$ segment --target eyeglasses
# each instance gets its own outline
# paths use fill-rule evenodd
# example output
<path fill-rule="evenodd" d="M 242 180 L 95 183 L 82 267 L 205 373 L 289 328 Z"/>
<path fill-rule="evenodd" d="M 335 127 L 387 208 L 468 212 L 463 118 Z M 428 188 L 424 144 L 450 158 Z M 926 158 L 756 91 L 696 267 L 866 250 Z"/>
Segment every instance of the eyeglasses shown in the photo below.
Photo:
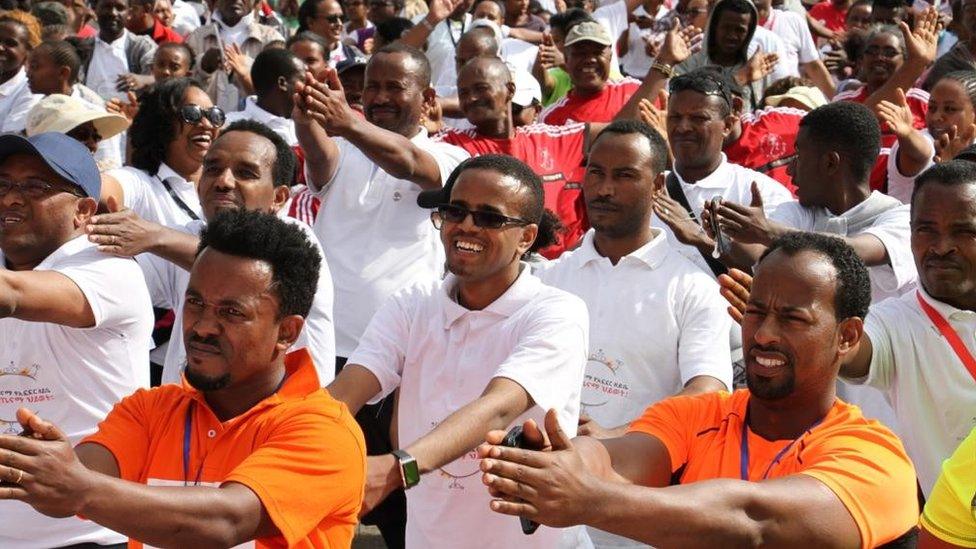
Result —
<path fill-rule="evenodd" d="M 711 74 L 700 72 L 696 75 L 681 75 L 671 79 L 669 85 L 669 91 L 671 95 L 681 91 L 691 90 L 707 96 L 714 96 L 722 98 L 729 107 L 732 108 L 732 93 L 723 80 Z"/>
<path fill-rule="evenodd" d="M 32 199 L 37 199 L 58 192 L 64 192 L 82 198 L 86 196 L 79 188 L 71 188 L 52 184 L 44 181 L 36 180 L 30 180 L 23 182 L 16 182 L 0 179 L 0 196 L 5 196 L 13 190 L 15 190 L 25 197 Z"/>
<path fill-rule="evenodd" d="M 882 57 L 888 59 L 892 59 L 902 54 L 901 51 L 892 47 L 870 46 L 864 49 L 864 55 L 869 55 L 875 57 Z"/>
<path fill-rule="evenodd" d="M 343 22 L 342 15 L 332 14 L 334 15 L 317 15 L 315 19 L 322 19 L 326 20 L 329 24 L 339 24 Z"/>
<path fill-rule="evenodd" d="M 208 109 L 204 109 L 197 105 L 192 104 L 182 106 L 180 110 L 180 115 L 183 121 L 188 124 L 195 125 L 200 124 L 205 117 L 214 127 L 219 128 L 225 123 L 226 116 L 223 110 L 215 106 Z"/>
<path fill-rule="evenodd" d="M 445 221 L 457 224 L 461 223 L 470 215 L 475 226 L 480 228 L 499 229 L 507 225 L 518 225 L 523 226 L 531 223 L 521 219 L 509 217 L 495 212 L 471 210 L 461 206 L 450 204 L 441 204 L 431 215 L 431 219 L 435 228 L 439 230 Z"/>

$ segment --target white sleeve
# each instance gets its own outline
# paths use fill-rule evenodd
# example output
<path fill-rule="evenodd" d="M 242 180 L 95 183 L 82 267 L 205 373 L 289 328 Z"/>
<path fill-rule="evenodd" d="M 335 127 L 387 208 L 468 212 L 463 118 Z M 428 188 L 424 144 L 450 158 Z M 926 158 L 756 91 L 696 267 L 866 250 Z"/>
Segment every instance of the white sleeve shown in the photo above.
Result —
<path fill-rule="evenodd" d="M 769 219 L 794 229 L 805 231 L 812 231 L 814 227 L 814 217 L 811 211 L 799 204 L 798 201 L 792 200 L 791 201 L 783 202 L 776 206 L 768 215 Z"/>
<path fill-rule="evenodd" d="M 687 274 L 681 278 L 673 307 L 676 312 L 679 329 L 678 362 L 682 386 L 696 376 L 707 375 L 720 380 L 726 385 L 726 389 L 731 392 L 733 375 L 729 334 L 732 327 L 731 319 L 726 313 L 726 304 L 719 292 L 719 287 L 712 277 L 701 272 Z"/>
<path fill-rule="evenodd" d="M 885 247 L 894 276 L 891 282 L 893 287 L 887 287 L 882 283 L 881 288 L 886 291 L 895 291 L 917 280 L 917 273 L 913 255 L 911 250 L 910 205 L 901 205 L 882 213 L 871 227 L 864 231 L 864 233 L 873 235 L 879 239 Z"/>
<path fill-rule="evenodd" d="M 760 194 L 763 200 L 764 211 L 768 217 L 781 204 L 794 201 L 790 192 L 779 182 L 763 174 L 756 174 L 755 182 L 758 182 Z"/>
<path fill-rule="evenodd" d="M 178 281 L 178 271 L 182 269 L 173 263 L 153 254 L 145 253 L 136 256 L 136 260 L 143 273 L 144 278 L 153 306 L 166 309 L 177 309 L 182 301 L 182 293 L 186 291 Z"/>
<path fill-rule="evenodd" d="M 868 375 L 859 379 L 843 378 L 844 380 L 854 384 L 865 384 L 876 388 L 883 392 L 887 392 L 891 387 L 895 371 L 895 359 L 893 338 L 898 338 L 901 334 L 895 333 L 885 317 L 892 312 L 898 312 L 896 307 L 890 305 L 898 305 L 893 301 L 900 298 L 891 298 L 871 307 L 864 324 L 864 336 L 870 339 L 872 346 L 872 353 Z"/>
<path fill-rule="evenodd" d="M 401 294 L 389 298 L 372 317 L 356 349 L 350 354 L 346 365 L 359 364 L 372 372 L 379 382 L 382 390 L 367 403 L 375 404 L 394 391 L 400 383 L 406 356 L 410 320 L 401 300 L 405 297 Z"/>
<path fill-rule="evenodd" d="M 438 165 L 441 176 L 441 185 L 445 184 L 453 170 L 462 162 L 470 157 L 469 153 L 461 148 L 447 143 L 437 142 L 432 142 L 429 151 Z"/>
<path fill-rule="evenodd" d="M 612 39 L 616 41 L 628 27 L 628 16 L 627 5 L 624 0 L 618 0 L 598 8 L 593 12 L 592 16 L 606 27 Z"/>
<path fill-rule="evenodd" d="M 574 394 L 578 395 L 582 386 L 587 357 L 589 320 L 585 304 L 576 296 L 562 295 L 541 304 L 536 311 L 523 327 L 517 343 L 511 354 L 499 365 L 493 377 L 502 377 L 513 380 L 524 388 L 536 405 L 545 410 L 552 408 L 563 409 L 566 405 L 567 398 Z"/>
<path fill-rule="evenodd" d="M 919 173 L 914 176 L 907 176 L 901 173 L 898 167 L 897 158 L 900 149 L 900 145 L 897 140 L 892 146 L 888 154 L 887 161 L 888 195 L 898 199 L 904 204 L 909 204 L 914 187 L 915 179 L 925 170 L 934 165 L 934 153 L 935 151 L 932 138 L 926 131 L 922 133 L 928 140 L 931 146 L 931 155 L 925 166 Z"/>
<path fill-rule="evenodd" d="M 305 321 L 305 325 L 293 348 L 307 348 L 312 356 L 319 378 L 320 384 L 324 387 L 334 379 L 335 369 L 335 335 L 333 315 L 334 293 L 333 283 L 330 270 L 323 251 L 311 229 L 303 223 L 299 226 L 321 254 L 321 261 L 316 291 L 310 311 Z"/>
<path fill-rule="evenodd" d="M 799 63 L 804 64 L 815 61 L 820 59 L 820 55 L 809 28 L 803 15 L 798 15 L 790 19 L 794 20 L 794 26 L 800 42 L 798 53 L 798 59 Z M 785 12 L 789 14 L 794 12 Z"/>
<path fill-rule="evenodd" d="M 26 129 L 27 115 L 33 107 L 43 96 L 37 94 L 25 93 L 17 99 L 8 112 L 6 118 L 0 122 L 0 133 L 20 133 Z"/>
<path fill-rule="evenodd" d="M 143 301 L 138 298 L 146 295 L 145 283 L 134 260 L 104 256 L 93 248 L 88 252 L 84 252 L 74 255 L 71 260 L 52 269 L 70 278 L 82 291 L 93 313 L 95 324 L 92 328 L 117 327 L 131 324 L 142 315 L 151 315 L 148 300 Z M 151 342 L 147 341 L 143 344 L 148 346 Z"/>
<path fill-rule="evenodd" d="M 123 193 L 123 201 L 125 207 L 138 213 L 145 212 L 146 208 L 146 197 L 148 190 L 147 186 L 140 176 L 135 172 L 135 168 L 121 168 L 107 172 L 119 183 Z"/>
<path fill-rule="evenodd" d="M 326 181 L 315 181 L 311 174 L 308 161 L 304 163 L 305 180 L 310 191 L 321 200 L 325 199 L 325 192 L 333 185 L 331 184 L 343 177 L 349 168 L 346 164 L 348 161 L 348 149 L 353 146 L 347 141 L 343 139 L 334 139 L 334 142 L 339 152 L 337 160 L 337 166 L 335 172 L 330 180 Z"/>

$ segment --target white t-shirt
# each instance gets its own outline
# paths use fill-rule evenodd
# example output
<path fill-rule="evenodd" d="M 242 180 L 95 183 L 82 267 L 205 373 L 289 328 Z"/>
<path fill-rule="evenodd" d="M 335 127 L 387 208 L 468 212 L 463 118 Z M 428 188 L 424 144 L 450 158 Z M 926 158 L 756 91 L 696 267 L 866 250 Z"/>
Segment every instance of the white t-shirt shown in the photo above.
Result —
<path fill-rule="evenodd" d="M 174 310 L 175 318 L 165 357 L 162 383 L 180 383 L 186 360 L 186 353 L 183 338 L 182 315 L 186 291 L 191 273 L 170 262 L 153 254 L 141 254 L 139 258 L 139 265 L 142 269 L 153 300 L 153 305 Z M 311 308 L 299 338 L 290 350 L 307 348 L 311 354 L 322 387 L 334 380 L 335 366 L 335 343 L 333 321 L 333 290 L 330 270 L 318 240 L 310 227 L 297 219 L 280 216 L 282 220 L 295 225 L 301 229 L 318 250 L 322 257 L 316 291 Z M 194 221 L 178 229 L 198 236 L 206 224 L 202 221 Z"/>
<path fill-rule="evenodd" d="M 103 254 L 82 235 L 65 243 L 36 267 L 34 271 L 56 271 L 70 278 L 83 292 L 94 314 L 95 326 L 88 328 L 73 328 L 53 323 L 33 322 L 12 318 L 0 319 L 0 433 L 17 434 L 22 430 L 14 417 L 18 407 L 28 407 L 61 429 L 73 445 L 94 432 L 97 425 L 120 399 L 149 384 L 149 356 L 153 318 L 149 296 L 135 261 Z M 87 542 L 110 544 L 125 542 L 125 537 L 79 517 L 55 519 L 44 516 L 19 501 L 2 501 L 0 505 L 0 547 L 11 549 L 50 547 Z"/>
<path fill-rule="evenodd" d="M 896 198 L 904 204 L 910 204 L 912 194 L 914 187 L 915 179 L 924 171 L 935 164 L 934 159 L 935 150 L 934 145 L 934 141 L 927 129 L 921 131 L 922 134 L 930 144 L 930 153 L 931 155 L 923 169 L 913 176 L 908 176 L 901 173 L 898 166 L 897 157 L 901 146 L 897 140 L 887 152 L 887 179 L 888 183 L 887 194 L 892 197 Z"/>
<path fill-rule="evenodd" d="M 884 391 L 904 428 L 901 437 L 908 453 L 915 465 L 923 492 L 928 496 L 940 472 L 941 465 L 976 425 L 976 382 L 919 305 L 916 292 L 910 292 L 900 297 L 888 299 L 872 306 L 865 322 L 865 333 L 874 347 L 867 379 L 855 380 Z M 976 352 L 976 312 L 960 310 L 936 300 L 919 288 L 923 296 L 949 323 L 971 352 Z"/>
<path fill-rule="evenodd" d="M 622 60 L 622 69 L 626 75 L 636 78 L 644 78 L 655 60 L 647 55 L 645 45 L 645 40 L 650 40 L 659 46 L 663 43 L 666 34 L 670 29 L 670 24 L 674 20 L 667 16 L 672 12 L 662 4 L 658 9 L 657 13 L 653 15 L 654 24 L 648 28 L 642 29 L 635 23 L 630 23 L 628 29 L 628 49 Z M 651 17 L 642 6 L 638 6 L 633 13 L 637 16 Z"/>
<path fill-rule="evenodd" d="M 197 219 L 202 218 L 203 214 L 196 187 L 194 183 L 186 180 L 162 162 L 156 175 L 152 176 L 142 170 L 132 167 L 125 167 L 107 172 L 119 182 L 124 194 L 124 205 L 146 220 L 166 226 L 182 226 L 194 220 L 177 202 L 169 193 L 162 181 L 168 181 L 172 190 L 185 206 L 196 215 Z"/>
<path fill-rule="evenodd" d="M 778 62 L 786 69 L 796 71 L 799 76 L 799 65 L 815 61 L 820 58 L 817 48 L 804 16 L 793 12 L 771 9 L 769 16 L 762 27 L 779 37 L 786 47 Z"/>
<path fill-rule="evenodd" d="M 190 4 L 183 0 L 173 0 L 172 5 L 172 9 L 174 14 L 173 29 L 185 37 L 186 36 L 201 25 L 200 17 L 196 10 Z"/>
<path fill-rule="evenodd" d="M 614 43 L 614 44 L 628 27 L 628 14 L 627 5 L 624 0 L 617 0 L 595 9 L 591 15 L 595 20 L 599 22 L 605 27 Z M 617 54 L 615 45 L 610 48 L 611 54 L 611 61 L 610 68 L 611 72 L 620 71 L 620 61 Z"/>
<path fill-rule="evenodd" d="M 779 60 L 770 75 L 761 81 L 771 83 L 782 78 L 793 76 L 799 76 L 798 66 L 795 63 L 791 64 L 784 61 L 788 55 L 789 48 L 785 40 L 778 35 L 771 32 L 758 25 L 747 50 L 748 58 L 754 55 L 759 47 L 766 53 L 777 53 Z M 758 103 L 761 97 L 756 97 L 755 100 Z"/>
<path fill-rule="evenodd" d="M 85 81 L 87 86 L 98 93 L 103 99 L 108 100 L 113 98 L 126 99 L 125 92 L 121 92 L 116 89 L 116 81 L 119 76 L 130 72 L 126 55 L 125 47 L 128 31 L 123 29 L 122 35 L 111 43 L 104 42 L 100 37 L 96 36 L 94 46 Z"/>
<path fill-rule="evenodd" d="M 331 181 L 318 192 L 322 202 L 314 227 L 330 264 L 335 289 L 336 351 L 338 356 L 347 357 L 355 348 L 371 317 L 394 292 L 415 283 L 439 279 L 444 271 L 444 252 L 438 235 L 431 223 L 429 210 L 418 207 L 416 200 L 422 188 L 409 181 L 395 178 L 381 169 L 363 152 L 344 139 L 335 139 L 339 152 L 339 166 Z M 432 141 L 422 128 L 410 141 L 432 156 L 439 166 L 442 182 L 446 182 L 453 169 L 469 155 L 464 150 L 451 145 Z M 309 180 L 311 188 L 322 187 L 321 183 Z"/>
<path fill-rule="evenodd" d="M 511 423 L 519 424 L 531 417 L 540 422 L 549 408 L 557 409 L 561 427 L 571 436 L 576 432 L 586 355 L 588 324 L 586 307 L 579 298 L 545 285 L 525 267 L 514 284 L 492 304 L 480 311 L 467 310 L 451 298 L 458 280 L 451 274 L 444 280 L 429 280 L 398 292 L 375 314 L 348 363 L 363 365 L 377 377 L 382 389 L 371 402 L 375 403 L 399 387 L 397 430 L 403 448 L 420 438 L 455 411 L 478 398 L 492 379 L 502 377 L 516 381 L 532 398 L 536 405 Z M 522 534 L 518 519 L 492 512 L 489 508 L 491 498 L 483 484 L 475 450 L 423 478 L 417 486 L 408 491 L 406 546 L 413 548 L 457 548 L 460 539 L 484 549 L 547 548 L 557 547 L 562 531 L 542 526 L 532 537 Z M 480 531 L 476 542 L 470 537 Z"/>
<path fill-rule="evenodd" d="M 663 231 L 656 230 L 653 240 L 613 265 L 594 248 L 594 230 L 589 230 L 578 248 L 555 261 L 535 265 L 536 273 L 544 283 L 566 291 L 583 299 L 590 316 L 590 342 L 580 408 L 601 425 L 610 428 L 630 423 L 649 406 L 680 391 L 689 380 L 697 376 L 706 375 L 719 379 L 731 390 L 733 373 L 729 339 L 730 321 L 717 282 L 671 248 Z M 644 547 L 641 543 L 588 527 L 588 533 L 596 547 Z"/>
<path fill-rule="evenodd" d="M 431 85 L 436 89 L 445 89 L 456 86 L 457 75 L 455 62 L 456 46 L 463 34 L 471 28 L 472 14 L 465 14 L 462 21 L 456 21 L 452 19 L 446 19 L 434 26 L 427 39 L 426 54 L 431 66 Z M 420 24 L 427 14 L 421 14 L 414 18 L 414 24 Z"/>
<path fill-rule="evenodd" d="M 22 67 L 15 75 L 0 85 L 0 133 L 19 133 L 24 131 L 26 127 L 27 116 L 32 107 L 44 96 L 31 93 L 25 68 Z"/>
<path fill-rule="evenodd" d="M 267 126 L 280 136 L 289 146 L 293 147 L 298 144 L 293 120 L 275 115 L 258 106 L 256 102 L 258 96 L 250 96 L 246 98 L 243 110 L 239 111 L 230 112 L 226 114 L 226 121 L 223 127 L 227 128 L 233 123 L 240 120 L 253 120 L 261 123 Z"/>
<path fill-rule="evenodd" d="M 764 210 L 768 216 L 780 204 L 793 200 L 790 192 L 780 183 L 761 173 L 729 162 L 723 152 L 721 164 L 709 175 L 693 184 L 686 183 L 678 173 L 674 172 L 689 203 L 697 219 L 701 221 L 701 214 L 705 201 L 721 196 L 724 200 L 747 205 L 752 201 L 751 186 L 753 181 L 757 182 L 764 204 Z M 697 248 L 680 243 L 668 226 L 655 215 L 652 220 L 652 226 L 664 230 L 672 247 L 707 273 L 712 273 Z"/>

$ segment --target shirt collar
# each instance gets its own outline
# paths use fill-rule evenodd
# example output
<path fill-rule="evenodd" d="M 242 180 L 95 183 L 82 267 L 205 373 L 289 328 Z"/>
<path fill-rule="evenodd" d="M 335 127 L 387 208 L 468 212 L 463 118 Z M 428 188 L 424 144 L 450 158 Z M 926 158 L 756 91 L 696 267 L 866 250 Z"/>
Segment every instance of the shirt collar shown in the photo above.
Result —
<path fill-rule="evenodd" d="M 128 35 L 128 31 L 125 29 L 123 29 L 122 34 L 115 40 L 110 43 L 106 42 L 99 37 L 101 36 L 96 36 L 96 46 L 100 44 L 111 48 L 124 51 L 124 47 L 126 39 Z"/>
<path fill-rule="evenodd" d="M 26 69 L 23 67 L 12 77 L 2 84 L 0 84 L 0 97 L 6 97 L 15 94 L 23 84 L 27 83 Z"/>
<path fill-rule="evenodd" d="M 246 98 L 245 103 L 244 112 L 252 119 L 267 125 L 278 122 L 283 119 L 283 118 L 273 114 L 260 107 L 256 102 L 257 96 L 250 96 Z"/>
<path fill-rule="evenodd" d="M 930 305 L 945 318 L 949 319 L 956 315 L 962 315 L 967 316 L 976 315 L 976 312 L 959 309 L 953 306 L 940 301 L 933 297 L 919 284 L 918 289 L 925 301 Z"/>
<path fill-rule="evenodd" d="M 650 269 L 655 269 L 663 262 L 669 251 L 669 246 L 664 230 L 653 228 L 652 233 L 652 239 L 636 250 L 622 257 L 618 264 L 628 261 L 642 263 Z M 599 261 L 607 259 L 595 248 L 595 229 L 590 229 L 584 236 L 583 241 L 574 256 L 579 258 L 581 266 L 593 261 Z"/>
<path fill-rule="evenodd" d="M 181 176 L 171 168 L 163 161 L 160 165 L 156 175 L 160 181 L 164 181 L 168 179 L 172 179 L 175 178 L 179 181 L 185 183 L 189 183 L 186 179 Z"/>
<path fill-rule="evenodd" d="M 36 266 L 33 270 L 50 270 L 53 264 L 60 259 L 64 257 L 73 255 L 86 248 L 94 246 L 91 242 L 89 242 L 86 236 L 78 236 L 64 243 Z"/>
<path fill-rule="evenodd" d="M 212 17 L 213 21 L 216 22 L 220 30 L 231 32 L 243 32 L 248 29 L 254 20 L 254 16 L 253 13 L 249 13 L 241 18 L 241 19 L 235 26 L 230 26 L 223 22 L 219 13 L 215 11 Z"/>
<path fill-rule="evenodd" d="M 733 177 L 730 166 L 724 153 L 721 153 L 721 161 L 717 168 L 709 175 L 693 183 L 689 183 L 685 181 L 678 171 L 674 169 L 674 172 L 680 182 L 686 184 L 692 184 L 702 188 L 725 189 L 731 184 Z"/>
<path fill-rule="evenodd" d="M 531 273 L 531 268 L 522 262 L 520 273 L 516 280 L 501 296 L 481 311 L 473 311 L 462 306 L 453 298 L 458 282 L 457 276 L 450 274 L 446 276 L 441 287 L 441 296 L 444 314 L 444 329 L 448 330 L 456 321 L 466 314 L 473 313 L 491 313 L 503 317 L 510 317 L 537 295 L 542 284 L 540 280 Z"/>

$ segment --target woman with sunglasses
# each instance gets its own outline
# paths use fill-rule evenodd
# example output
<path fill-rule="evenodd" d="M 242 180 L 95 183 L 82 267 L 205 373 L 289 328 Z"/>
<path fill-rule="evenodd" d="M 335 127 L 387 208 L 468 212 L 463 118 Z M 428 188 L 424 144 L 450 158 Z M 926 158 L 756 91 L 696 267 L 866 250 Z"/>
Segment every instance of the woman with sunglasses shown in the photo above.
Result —
<path fill-rule="evenodd" d="M 344 30 L 343 23 L 344 18 L 342 7 L 337 0 L 306 0 L 300 7 L 298 15 L 299 24 L 298 33 L 309 31 L 322 38 L 327 47 L 325 57 L 330 67 L 334 67 L 341 61 L 363 55 L 358 49 L 341 41 Z"/>
<path fill-rule="evenodd" d="M 167 226 L 181 226 L 200 218 L 202 214 L 196 188 L 201 171 L 203 159 L 225 120 L 225 113 L 214 105 L 199 83 L 189 78 L 175 78 L 155 86 L 142 96 L 139 109 L 128 132 L 131 155 L 130 166 L 110 172 L 110 181 L 103 185 L 103 195 L 111 210 L 124 205 L 144 219 Z"/>

